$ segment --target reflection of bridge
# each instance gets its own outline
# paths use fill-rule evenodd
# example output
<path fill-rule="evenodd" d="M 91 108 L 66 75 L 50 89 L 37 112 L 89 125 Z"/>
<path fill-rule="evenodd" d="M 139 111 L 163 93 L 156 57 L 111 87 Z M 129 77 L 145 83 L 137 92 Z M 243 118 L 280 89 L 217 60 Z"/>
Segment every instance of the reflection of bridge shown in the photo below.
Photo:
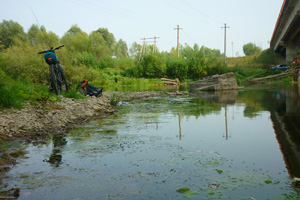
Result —
<path fill-rule="evenodd" d="M 271 115 L 271 119 L 272 119 L 275 132 L 277 140 L 278 140 L 284 159 L 286 163 L 286 166 L 291 177 L 300 177 L 300 150 L 299 143 L 300 131 L 299 122 L 298 124 L 299 117 L 294 116 L 280 115 L 280 114 L 276 112 L 272 112 Z"/>
<path fill-rule="evenodd" d="M 273 97 L 272 101 L 277 102 L 273 104 L 278 106 L 270 107 L 271 118 L 273 125 L 274 130 L 277 139 L 286 164 L 287 169 L 291 177 L 295 177 L 300 178 L 300 123 L 299 125 L 300 117 L 300 103 L 299 99 L 300 89 L 297 85 L 290 91 L 288 96 L 278 93 L 276 94 L 276 98 Z"/>
<path fill-rule="evenodd" d="M 293 58 L 297 53 L 300 49 L 300 0 L 284 0 L 275 28 L 273 34 L 270 45 L 276 52 L 286 56 L 286 62 L 291 62 Z"/>

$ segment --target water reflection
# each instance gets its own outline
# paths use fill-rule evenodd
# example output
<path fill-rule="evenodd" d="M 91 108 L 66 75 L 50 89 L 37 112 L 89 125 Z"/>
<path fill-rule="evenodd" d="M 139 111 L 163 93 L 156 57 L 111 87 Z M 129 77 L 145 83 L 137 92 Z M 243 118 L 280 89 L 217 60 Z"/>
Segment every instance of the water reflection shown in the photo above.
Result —
<path fill-rule="evenodd" d="M 253 118 L 259 116 L 262 111 L 266 111 L 270 112 L 270 118 L 273 124 L 274 131 L 288 171 L 292 178 L 300 177 L 300 109 L 299 86 L 295 84 L 293 87 L 280 89 L 276 88 L 267 89 L 265 88 L 249 88 L 243 91 L 205 92 L 198 94 L 198 98 L 210 103 L 221 104 L 225 104 L 225 125 L 226 133 L 225 138 L 228 139 L 228 135 L 227 112 L 228 112 L 227 105 L 237 103 L 241 103 L 245 104 L 244 113 L 244 117 Z"/>
<path fill-rule="evenodd" d="M 231 105 L 235 104 L 236 102 L 238 91 L 239 90 L 225 90 L 223 91 L 204 91 L 193 94 L 192 95 L 196 97 L 200 98 L 210 103 L 228 104 Z"/>
<path fill-rule="evenodd" d="M 51 154 L 48 160 L 44 160 L 45 162 L 49 162 L 53 167 L 59 167 L 62 161 L 62 148 L 67 144 L 67 140 L 65 139 L 65 135 L 63 134 L 58 133 L 52 136 L 54 137 L 52 139 L 53 143 L 53 149 Z"/>
<path fill-rule="evenodd" d="M 289 194 L 291 181 L 285 168 L 286 165 L 291 177 L 299 177 L 299 132 L 298 128 L 299 116 L 299 87 L 290 89 L 248 88 L 243 91 L 228 91 L 194 95 L 190 97 L 157 97 L 149 99 L 131 102 L 127 105 L 119 107 L 119 113 L 98 119 L 82 126 L 76 127 L 66 136 L 57 134 L 53 136 L 53 146 L 34 147 L 28 159 L 18 167 L 13 168 L 10 174 L 11 178 L 11 185 L 20 185 L 24 188 L 33 188 L 30 199 L 167 199 L 181 199 L 185 198 L 175 191 L 179 188 L 188 187 L 197 192 L 191 194 L 190 199 L 245 199 L 250 196 L 256 199 L 275 199 L 282 194 Z M 47 154 L 47 163 L 41 162 Z M 28 199 L 23 194 L 23 199 Z M 52 152 L 50 157 L 48 152 Z"/>

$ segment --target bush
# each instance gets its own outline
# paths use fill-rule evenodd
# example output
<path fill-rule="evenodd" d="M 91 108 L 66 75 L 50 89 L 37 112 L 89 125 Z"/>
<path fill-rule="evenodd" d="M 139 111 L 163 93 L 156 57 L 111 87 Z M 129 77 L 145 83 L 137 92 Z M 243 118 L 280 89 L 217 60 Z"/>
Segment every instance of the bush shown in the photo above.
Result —
<path fill-rule="evenodd" d="M 79 99 L 85 99 L 86 97 L 79 92 L 76 88 L 77 87 L 74 87 L 65 93 L 63 93 L 64 96 L 68 98 Z"/>
<path fill-rule="evenodd" d="M 10 108 L 12 107 L 19 108 L 23 107 L 21 105 L 21 101 L 20 96 L 17 92 L 16 94 L 16 86 L 12 85 L 8 85 L 3 83 L 0 83 L 0 94 L 1 92 L 0 99 L 0 107 Z"/>
<path fill-rule="evenodd" d="M 177 78 L 181 81 L 187 78 L 188 70 L 188 66 L 187 61 L 181 58 L 174 57 L 170 57 L 167 61 L 167 73 L 166 71 L 167 77 L 172 78 Z"/>
<path fill-rule="evenodd" d="M 91 54 L 85 51 L 86 52 L 80 52 L 75 55 L 74 62 L 73 64 L 78 65 L 84 65 L 88 67 L 95 67 L 97 63 L 97 62 L 94 56 Z"/>
<path fill-rule="evenodd" d="M 210 76 L 217 74 L 222 74 L 226 73 L 228 68 L 226 67 L 228 66 L 224 65 L 225 64 L 219 61 L 212 61 L 209 63 L 208 64 L 206 68 L 207 75 Z"/>
<path fill-rule="evenodd" d="M 163 56 L 159 53 L 155 53 L 151 54 L 143 55 L 137 64 L 137 68 L 139 75 L 139 77 L 148 78 L 156 78 L 163 77 L 165 73 L 165 61 Z"/>
<path fill-rule="evenodd" d="M 194 80 L 198 80 L 203 77 L 207 74 L 206 69 L 205 71 L 206 65 L 205 60 L 201 58 L 192 58 L 188 59 L 188 73 L 187 77 L 190 79 Z"/>
<path fill-rule="evenodd" d="M 107 68 L 115 68 L 116 64 L 116 60 L 110 56 L 106 56 L 104 57 L 100 60 L 98 64 L 98 68 L 102 69 Z"/>

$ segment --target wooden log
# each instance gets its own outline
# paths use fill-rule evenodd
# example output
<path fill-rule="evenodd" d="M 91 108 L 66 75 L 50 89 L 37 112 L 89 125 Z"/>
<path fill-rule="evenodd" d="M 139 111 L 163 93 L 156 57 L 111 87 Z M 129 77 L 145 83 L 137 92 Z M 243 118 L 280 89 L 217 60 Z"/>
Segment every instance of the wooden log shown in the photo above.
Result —
<path fill-rule="evenodd" d="M 293 75 L 295 72 L 295 70 L 288 70 L 284 72 L 279 74 L 267 76 L 267 77 L 256 78 L 251 80 L 248 80 L 246 81 L 253 82 L 268 81 L 273 79 L 277 79 L 282 78 L 280 79 Z"/>
<path fill-rule="evenodd" d="M 172 80 L 174 79 L 161 78 L 162 81 L 177 82 L 179 81 L 176 79 Z"/>
<path fill-rule="evenodd" d="M 164 81 L 164 84 L 171 85 L 177 85 L 178 83 L 177 82 L 173 82 L 172 80 L 172 82 L 168 81 Z"/>

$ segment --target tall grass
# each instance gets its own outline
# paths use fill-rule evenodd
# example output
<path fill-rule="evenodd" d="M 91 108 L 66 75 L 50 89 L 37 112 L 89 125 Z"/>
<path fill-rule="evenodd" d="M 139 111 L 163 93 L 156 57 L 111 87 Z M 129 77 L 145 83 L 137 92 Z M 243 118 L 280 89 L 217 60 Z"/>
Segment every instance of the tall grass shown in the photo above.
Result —
<path fill-rule="evenodd" d="M 77 90 L 76 87 L 71 88 L 69 91 L 68 91 L 64 93 L 63 92 L 63 96 L 68 97 L 66 98 L 81 99 L 85 99 L 86 97 Z"/>
<path fill-rule="evenodd" d="M 0 107 L 11 108 L 11 107 L 18 108 L 18 109 L 22 108 L 22 101 L 19 94 L 16 91 L 18 90 L 18 86 L 16 85 L 4 84 L 6 83 L 1 82 L 0 85 Z"/>

